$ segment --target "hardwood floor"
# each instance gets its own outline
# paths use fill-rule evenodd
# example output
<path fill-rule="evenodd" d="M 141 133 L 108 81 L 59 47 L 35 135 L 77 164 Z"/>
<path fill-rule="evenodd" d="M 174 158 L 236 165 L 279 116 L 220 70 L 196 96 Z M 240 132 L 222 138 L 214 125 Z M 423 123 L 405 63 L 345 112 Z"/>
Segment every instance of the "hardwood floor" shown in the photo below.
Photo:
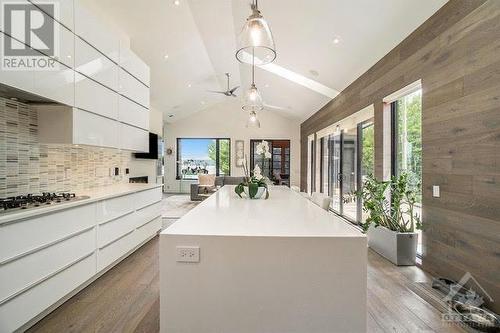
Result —
<path fill-rule="evenodd" d="M 96 281 L 69 300 L 27 331 L 30 332 L 142 332 L 147 333 L 159 331 L 159 278 L 158 255 L 159 239 L 156 237 L 150 241 Z M 417 267 L 396 267 L 375 253 L 369 250 L 368 283 L 368 332 L 465 332 L 456 326 L 448 326 L 442 322 L 440 312 L 429 303 L 412 291 L 414 285 L 430 281 L 430 276 Z"/>

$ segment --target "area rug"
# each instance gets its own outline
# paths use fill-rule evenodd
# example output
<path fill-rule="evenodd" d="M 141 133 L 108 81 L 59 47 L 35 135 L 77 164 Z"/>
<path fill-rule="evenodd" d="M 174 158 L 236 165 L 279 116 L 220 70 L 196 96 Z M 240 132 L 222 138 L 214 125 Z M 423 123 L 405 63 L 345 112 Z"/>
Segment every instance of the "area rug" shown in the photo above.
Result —
<path fill-rule="evenodd" d="M 167 219 L 179 219 L 192 209 L 196 207 L 200 202 L 196 201 L 191 201 L 189 195 L 172 195 L 167 197 L 162 200 L 162 218 Z"/>

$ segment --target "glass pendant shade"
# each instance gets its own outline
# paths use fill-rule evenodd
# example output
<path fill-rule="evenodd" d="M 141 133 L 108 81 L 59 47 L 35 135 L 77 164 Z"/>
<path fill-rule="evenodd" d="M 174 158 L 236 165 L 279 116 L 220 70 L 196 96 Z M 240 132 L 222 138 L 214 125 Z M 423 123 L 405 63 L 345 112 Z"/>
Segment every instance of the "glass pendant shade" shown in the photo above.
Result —
<path fill-rule="evenodd" d="M 244 98 L 244 104 L 242 107 L 243 110 L 253 112 L 264 110 L 262 98 L 254 83 L 253 82 L 250 88 L 250 89 L 246 91 Z"/>
<path fill-rule="evenodd" d="M 252 64 L 253 61 L 257 65 L 262 65 L 270 63 L 274 61 L 276 57 L 276 50 L 274 40 L 269 26 L 265 19 L 262 16 L 256 5 L 252 5 L 252 9 L 253 13 L 248 18 L 238 38 L 238 45 L 236 55 L 237 60 L 243 63 Z"/>
<path fill-rule="evenodd" d="M 249 116 L 246 127 L 249 128 L 260 128 L 260 122 L 258 119 L 257 114 L 255 111 L 251 111 L 249 115 Z"/>

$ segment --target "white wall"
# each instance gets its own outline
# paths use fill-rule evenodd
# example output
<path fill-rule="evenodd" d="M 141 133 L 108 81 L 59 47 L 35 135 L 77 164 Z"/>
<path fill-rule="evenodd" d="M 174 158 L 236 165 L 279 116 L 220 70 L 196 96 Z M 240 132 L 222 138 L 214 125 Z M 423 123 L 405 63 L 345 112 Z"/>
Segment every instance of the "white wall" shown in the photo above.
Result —
<path fill-rule="evenodd" d="M 250 139 L 291 139 L 291 185 L 298 185 L 300 181 L 300 122 L 279 115 L 274 111 L 263 110 L 259 115 L 261 129 L 251 128 L 246 128 L 247 113 L 242 110 L 240 101 L 236 100 L 216 105 L 173 123 L 166 123 L 164 129 L 165 147 L 173 150 L 173 154 L 165 156 L 165 191 L 170 192 L 188 192 L 190 181 L 182 180 L 182 187 L 176 179 L 176 138 L 231 138 L 231 176 L 243 176 L 243 169 L 236 166 L 234 150 L 236 140 L 245 140 L 245 154 L 249 157 L 250 147 Z"/>

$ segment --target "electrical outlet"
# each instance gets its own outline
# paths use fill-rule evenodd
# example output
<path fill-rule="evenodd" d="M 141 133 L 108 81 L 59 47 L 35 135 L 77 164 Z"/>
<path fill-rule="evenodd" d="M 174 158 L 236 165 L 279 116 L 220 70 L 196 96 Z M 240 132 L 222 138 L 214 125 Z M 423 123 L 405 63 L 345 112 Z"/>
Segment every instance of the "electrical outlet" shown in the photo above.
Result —
<path fill-rule="evenodd" d="M 176 261 L 179 262 L 199 262 L 200 260 L 200 248 L 197 246 L 177 246 L 176 249 Z"/>
<path fill-rule="evenodd" d="M 433 188 L 433 197 L 439 198 L 440 196 L 440 186 L 436 185 L 434 185 Z"/>

